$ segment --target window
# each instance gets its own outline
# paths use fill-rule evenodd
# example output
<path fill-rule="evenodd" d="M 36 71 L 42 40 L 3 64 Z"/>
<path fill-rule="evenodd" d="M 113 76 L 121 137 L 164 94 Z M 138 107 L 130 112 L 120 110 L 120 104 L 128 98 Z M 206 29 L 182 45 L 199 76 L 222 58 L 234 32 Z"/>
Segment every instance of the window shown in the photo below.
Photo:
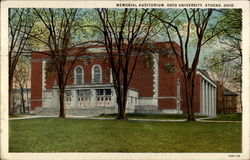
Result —
<path fill-rule="evenodd" d="M 65 90 L 66 97 L 67 96 L 71 96 L 71 90 Z"/>
<path fill-rule="evenodd" d="M 105 95 L 111 95 L 111 89 L 105 89 Z"/>
<path fill-rule="evenodd" d="M 97 101 L 103 101 L 108 102 L 106 101 L 111 101 L 111 89 L 96 89 L 97 99 Z"/>
<path fill-rule="evenodd" d="M 101 80 L 102 76 L 101 67 L 98 65 L 94 65 L 92 69 L 92 82 L 95 83 L 101 83 L 102 79 Z"/>
<path fill-rule="evenodd" d="M 71 94 L 72 96 L 71 90 L 65 90 L 66 100 L 68 102 L 72 101 L 71 100 Z"/>
<path fill-rule="evenodd" d="M 89 90 L 77 90 L 77 96 L 91 96 L 91 91 Z"/>
<path fill-rule="evenodd" d="M 80 66 L 76 67 L 75 72 L 75 84 L 83 84 L 83 71 L 82 67 L 78 67 Z"/>
<path fill-rule="evenodd" d="M 96 92 L 97 90 L 97 95 L 104 95 L 104 90 L 102 89 L 97 89 Z"/>
<path fill-rule="evenodd" d="M 98 96 L 99 95 L 109 95 L 110 97 L 111 93 L 111 89 L 98 89 L 96 91 Z"/>

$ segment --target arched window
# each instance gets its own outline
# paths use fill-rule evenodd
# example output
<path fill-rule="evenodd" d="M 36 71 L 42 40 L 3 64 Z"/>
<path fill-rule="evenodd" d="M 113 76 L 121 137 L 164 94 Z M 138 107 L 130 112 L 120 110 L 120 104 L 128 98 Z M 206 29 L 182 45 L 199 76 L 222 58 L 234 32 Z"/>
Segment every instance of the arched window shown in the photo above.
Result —
<path fill-rule="evenodd" d="M 101 83 L 102 81 L 102 74 L 101 67 L 98 65 L 94 65 L 92 69 L 92 83 Z"/>
<path fill-rule="evenodd" d="M 75 68 L 75 84 L 83 84 L 83 71 L 82 67 L 79 66 Z"/>

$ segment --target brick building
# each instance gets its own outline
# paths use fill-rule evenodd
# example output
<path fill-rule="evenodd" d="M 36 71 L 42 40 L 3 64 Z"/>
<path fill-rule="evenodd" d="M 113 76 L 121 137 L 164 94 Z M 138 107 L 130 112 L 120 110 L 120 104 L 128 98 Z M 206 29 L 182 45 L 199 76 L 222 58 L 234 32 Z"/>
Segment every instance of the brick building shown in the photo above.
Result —
<path fill-rule="evenodd" d="M 227 114 L 236 113 L 238 112 L 238 108 L 237 105 L 240 100 L 239 99 L 239 95 L 237 93 L 233 92 L 227 88 L 224 87 L 221 83 L 217 81 L 216 83 L 217 87 L 217 114 Z"/>
<path fill-rule="evenodd" d="M 186 112 L 185 101 L 184 82 L 182 74 L 169 42 L 157 42 L 153 44 L 154 52 L 149 57 L 146 50 L 140 54 L 136 68 L 129 88 L 127 106 L 127 112 L 132 113 L 173 113 L 180 114 Z M 66 114 L 71 115 L 93 115 L 107 113 L 117 113 L 116 97 L 111 74 L 111 68 L 107 60 L 104 46 L 94 46 L 88 49 L 89 54 L 80 58 L 74 65 L 74 70 L 72 70 L 72 76 L 66 87 L 66 93 L 65 102 Z M 39 112 L 46 115 L 55 114 L 59 112 L 58 87 L 55 76 L 46 73 L 46 65 L 49 60 L 48 56 L 38 53 L 32 53 L 32 60 L 31 87 L 32 88 L 31 99 L 31 109 L 35 112 Z M 216 116 L 216 85 L 203 70 L 198 70 L 195 82 L 195 113 L 201 115 Z M 175 47 L 179 49 L 178 43 L 172 42 Z"/>

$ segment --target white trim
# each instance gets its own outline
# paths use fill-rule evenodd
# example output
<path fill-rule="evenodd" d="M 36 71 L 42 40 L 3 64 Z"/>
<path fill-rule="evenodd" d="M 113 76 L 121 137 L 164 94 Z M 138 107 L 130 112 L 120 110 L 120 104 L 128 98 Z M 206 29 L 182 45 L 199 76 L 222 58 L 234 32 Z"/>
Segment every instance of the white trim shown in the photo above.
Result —
<path fill-rule="evenodd" d="M 110 83 L 113 83 L 113 77 L 112 72 L 112 68 L 110 68 Z"/>
<path fill-rule="evenodd" d="M 45 84 L 46 80 L 46 61 L 42 61 L 42 90 L 46 90 L 45 85 L 46 87 L 46 82 Z"/>
<path fill-rule="evenodd" d="M 181 99 L 180 89 L 181 87 L 179 78 L 177 78 L 176 85 L 176 97 L 177 99 Z"/>
<path fill-rule="evenodd" d="M 82 66 L 79 65 L 75 67 L 74 70 L 74 84 L 76 84 L 76 78 L 77 72 L 76 74 L 76 70 L 79 66 L 82 70 L 82 83 L 80 84 L 84 84 L 84 70 Z M 80 85 L 79 83 L 78 85 Z"/>
<path fill-rule="evenodd" d="M 158 66 L 159 62 L 159 54 L 157 53 L 153 55 L 153 60 L 154 64 L 153 65 L 153 97 L 155 98 L 159 96 L 159 64 Z"/>
<path fill-rule="evenodd" d="M 201 79 L 201 83 L 200 96 L 201 94 L 200 99 L 200 112 L 202 116 L 204 113 L 204 81 L 205 80 Z"/>
<path fill-rule="evenodd" d="M 216 88 L 214 88 L 214 100 L 215 98 L 214 102 L 214 106 L 215 112 L 214 111 L 215 115 L 214 116 L 218 115 L 217 114 L 217 94 L 216 96 L 217 92 Z"/>
<path fill-rule="evenodd" d="M 201 75 L 202 78 L 204 79 L 213 86 L 216 87 L 216 84 L 208 78 L 201 72 L 197 70 L 197 72 L 200 76 Z"/>
<path fill-rule="evenodd" d="M 208 86 L 209 84 L 206 80 L 205 85 L 205 89 L 206 97 L 205 95 L 206 100 L 206 104 L 205 105 L 206 109 L 205 110 L 205 114 L 208 115 L 209 111 L 209 97 Z"/>
<path fill-rule="evenodd" d="M 102 67 L 99 65 L 97 64 L 92 66 L 92 69 L 91 76 L 92 74 L 91 78 L 91 82 L 94 83 L 102 83 Z M 100 69 L 100 82 L 96 82 L 92 81 L 94 80 L 94 69 L 97 65 Z"/>
<path fill-rule="evenodd" d="M 46 61 L 42 61 L 42 92 L 41 90 L 42 94 L 42 106 L 44 106 L 44 99 L 45 97 L 44 92 L 46 89 Z"/>

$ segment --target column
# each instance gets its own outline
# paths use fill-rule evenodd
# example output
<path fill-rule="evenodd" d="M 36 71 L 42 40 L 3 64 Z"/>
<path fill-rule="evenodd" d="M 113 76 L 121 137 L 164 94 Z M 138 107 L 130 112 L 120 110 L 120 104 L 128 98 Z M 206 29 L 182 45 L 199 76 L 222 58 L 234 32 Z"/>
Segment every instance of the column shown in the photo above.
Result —
<path fill-rule="evenodd" d="M 211 92 L 212 90 L 211 95 L 211 99 L 212 99 L 211 103 L 211 107 L 212 113 L 211 111 L 211 116 L 214 116 L 214 86 L 210 86 L 212 87 L 211 90 L 212 88 Z"/>
<path fill-rule="evenodd" d="M 91 89 L 91 97 L 90 102 L 91 106 L 89 107 L 95 108 L 96 106 L 96 101 L 97 103 L 96 96 L 96 90 L 95 89 Z"/>
<path fill-rule="evenodd" d="M 214 100 L 213 95 L 213 86 L 211 84 L 211 116 L 213 116 L 214 109 L 213 105 L 214 101 L 213 103 Z"/>
<path fill-rule="evenodd" d="M 178 77 L 176 84 L 176 105 L 177 113 L 180 113 L 180 82 Z"/>
<path fill-rule="evenodd" d="M 215 117 L 217 113 L 217 102 L 216 104 L 217 100 L 216 93 L 217 92 L 217 88 L 215 86 L 214 91 L 214 100 L 215 98 L 214 103 L 215 113 Z"/>
<path fill-rule="evenodd" d="M 206 115 L 208 115 L 209 111 L 209 91 L 208 84 L 206 81 Z"/>
<path fill-rule="evenodd" d="M 213 106 L 212 105 L 213 101 L 212 94 L 213 87 L 210 83 L 210 116 L 212 116 L 213 112 Z"/>
<path fill-rule="evenodd" d="M 210 92 L 209 90 L 210 94 L 210 98 L 209 105 L 210 103 L 209 108 L 209 112 L 210 110 L 209 115 L 212 116 L 212 85 L 210 83 Z"/>
<path fill-rule="evenodd" d="M 210 106 L 211 99 L 210 88 L 210 84 L 208 82 L 208 116 L 210 116 L 210 112 L 211 108 L 210 109 L 211 105 Z"/>
<path fill-rule="evenodd" d="M 215 96 L 214 98 L 215 92 L 215 87 L 213 87 L 213 96 L 212 94 L 213 98 L 213 111 L 212 115 L 215 116 L 216 111 L 215 104 Z"/>
<path fill-rule="evenodd" d="M 72 89 L 71 92 L 72 93 L 71 98 L 71 107 L 76 108 L 78 107 L 78 102 L 77 95 L 77 91 L 74 89 Z"/>
<path fill-rule="evenodd" d="M 204 79 L 204 104 L 203 102 L 204 106 L 204 115 L 206 115 L 206 102 L 207 98 L 206 89 L 206 81 Z"/>
<path fill-rule="evenodd" d="M 202 115 L 205 115 L 205 81 L 206 80 L 202 79 Z"/>

